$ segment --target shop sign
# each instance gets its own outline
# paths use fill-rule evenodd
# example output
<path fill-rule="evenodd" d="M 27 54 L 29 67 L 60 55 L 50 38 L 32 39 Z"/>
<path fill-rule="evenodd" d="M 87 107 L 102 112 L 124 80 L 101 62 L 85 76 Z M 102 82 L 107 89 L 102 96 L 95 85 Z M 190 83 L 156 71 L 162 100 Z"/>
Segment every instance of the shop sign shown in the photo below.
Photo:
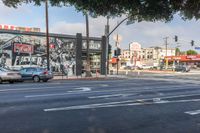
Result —
<path fill-rule="evenodd" d="M 96 42 L 98 41 L 90 41 L 89 44 L 89 49 L 96 50 L 101 50 L 101 42 L 100 41 Z M 87 44 L 85 40 L 83 43 L 83 49 L 87 49 Z"/>
<path fill-rule="evenodd" d="M 189 59 L 193 59 L 198 57 L 194 55 L 193 55 L 189 55 L 185 58 Z"/>

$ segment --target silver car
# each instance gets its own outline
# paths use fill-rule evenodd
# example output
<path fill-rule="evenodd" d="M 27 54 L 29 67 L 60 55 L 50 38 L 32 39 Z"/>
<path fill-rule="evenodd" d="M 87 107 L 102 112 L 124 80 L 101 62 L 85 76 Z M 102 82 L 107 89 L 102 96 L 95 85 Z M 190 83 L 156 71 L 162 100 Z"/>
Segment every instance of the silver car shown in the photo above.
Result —
<path fill-rule="evenodd" d="M 9 82 L 10 83 L 14 83 L 16 81 L 21 81 L 21 77 L 22 78 L 20 73 L 18 72 L 13 71 L 0 67 L 0 83 L 1 83 L 5 81 Z"/>
<path fill-rule="evenodd" d="M 53 76 L 52 72 L 47 70 L 46 68 L 36 67 L 26 67 L 28 68 L 23 68 L 20 70 L 21 76 L 22 74 L 22 78 L 23 82 L 25 80 L 33 80 L 35 82 L 40 82 L 42 80 L 43 82 L 47 82 L 48 80 L 53 78 Z"/>

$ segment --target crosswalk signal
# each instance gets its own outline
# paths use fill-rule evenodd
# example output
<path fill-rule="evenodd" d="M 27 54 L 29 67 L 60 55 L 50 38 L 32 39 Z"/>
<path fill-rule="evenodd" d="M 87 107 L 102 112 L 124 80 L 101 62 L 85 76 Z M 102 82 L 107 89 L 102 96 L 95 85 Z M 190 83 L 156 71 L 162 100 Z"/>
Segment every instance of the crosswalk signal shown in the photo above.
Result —
<path fill-rule="evenodd" d="M 178 37 L 179 36 L 175 35 L 175 42 L 178 42 Z"/>
<path fill-rule="evenodd" d="M 194 46 L 194 41 L 192 39 L 191 44 L 191 46 Z"/>

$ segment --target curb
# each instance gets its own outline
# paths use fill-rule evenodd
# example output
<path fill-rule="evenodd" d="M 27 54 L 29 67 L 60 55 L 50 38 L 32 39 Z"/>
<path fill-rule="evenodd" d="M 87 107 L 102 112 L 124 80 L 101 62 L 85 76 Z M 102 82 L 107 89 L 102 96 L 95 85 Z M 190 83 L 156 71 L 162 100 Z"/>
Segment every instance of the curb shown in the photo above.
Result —
<path fill-rule="evenodd" d="M 54 78 L 51 80 L 122 80 L 126 78 L 118 77 L 97 77 L 91 78 L 87 78 L 83 77 L 85 78 Z"/>

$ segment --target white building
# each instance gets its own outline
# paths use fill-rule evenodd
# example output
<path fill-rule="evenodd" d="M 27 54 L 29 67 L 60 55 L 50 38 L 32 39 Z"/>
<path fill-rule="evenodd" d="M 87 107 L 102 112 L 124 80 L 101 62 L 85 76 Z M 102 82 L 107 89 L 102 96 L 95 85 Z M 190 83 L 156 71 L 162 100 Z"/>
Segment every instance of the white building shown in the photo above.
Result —
<path fill-rule="evenodd" d="M 130 48 L 128 49 L 122 50 L 122 55 L 120 57 L 123 64 L 123 65 L 130 66 L 139 66 L 143 65 L 158 66 L 161 60 L 164 59 L 165 56 L 175 56 L 175 48 L 170 48 L 166 49 L 166 48 L 157 47 L 141 48 L 141 45 L 139 43 L 135 43 L 135 42 L 130 44 Z"/>

